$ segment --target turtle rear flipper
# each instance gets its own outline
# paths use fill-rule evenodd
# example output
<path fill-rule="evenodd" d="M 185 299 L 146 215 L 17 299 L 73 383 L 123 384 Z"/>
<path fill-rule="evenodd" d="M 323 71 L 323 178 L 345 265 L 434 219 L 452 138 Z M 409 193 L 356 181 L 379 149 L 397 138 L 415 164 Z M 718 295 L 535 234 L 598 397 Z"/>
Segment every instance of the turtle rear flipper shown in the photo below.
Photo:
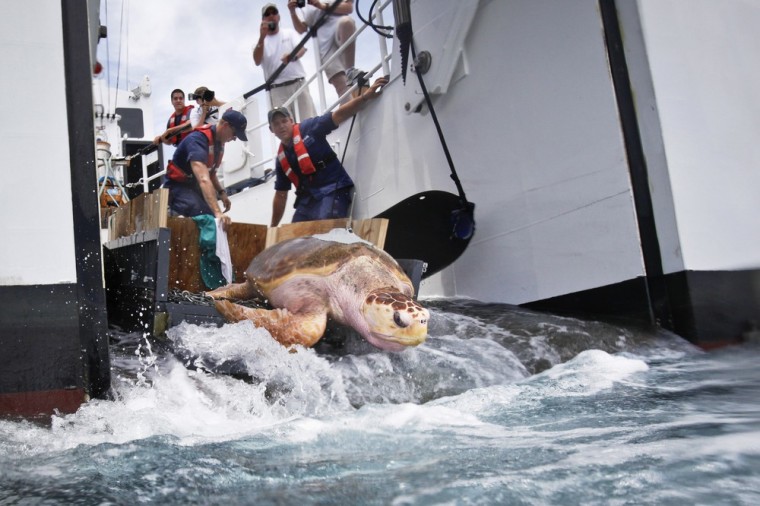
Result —
<path fill-rule="evenodd" d="M 264 328 L 280 343 L 285 346 L 300 345 L 307 347 L 313 346 L 322 336 L 326 330 L 327 316 L 325 312 L 301 313 L 292 313 L 286 309 L 275 309 L 249 308 L 224 300 L 217 300 L 215 304 L 217 311 L 228 320 L 236 322 L 248 319 L 252 321 L 256 327 Z"/>
<path fill-rule="evenodd" d="M 229 299 L 246 300 L 252 298 L 255 294 L 255 290 L 253 290 L 250 284 L 246 282 L 241 283 L 235 283 L 220 287 L 205 293 L 206 295 L 215 299 Z"/>

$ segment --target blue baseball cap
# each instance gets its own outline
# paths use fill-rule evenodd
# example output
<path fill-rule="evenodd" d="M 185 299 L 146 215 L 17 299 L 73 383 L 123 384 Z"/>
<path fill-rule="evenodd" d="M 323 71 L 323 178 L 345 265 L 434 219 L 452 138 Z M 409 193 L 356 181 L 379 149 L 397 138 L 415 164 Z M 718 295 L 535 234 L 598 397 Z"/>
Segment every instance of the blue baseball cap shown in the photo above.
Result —
<path fill-rule="evenodd" d="M 245 132 L 247 125 L 247 121 L 244 115 L 241 113 L 232 109 L 228 109 L 223 115 L 221 119 L 230 124 L 233 128 L 236 137 L 244 142 L 248 140 Z"/>

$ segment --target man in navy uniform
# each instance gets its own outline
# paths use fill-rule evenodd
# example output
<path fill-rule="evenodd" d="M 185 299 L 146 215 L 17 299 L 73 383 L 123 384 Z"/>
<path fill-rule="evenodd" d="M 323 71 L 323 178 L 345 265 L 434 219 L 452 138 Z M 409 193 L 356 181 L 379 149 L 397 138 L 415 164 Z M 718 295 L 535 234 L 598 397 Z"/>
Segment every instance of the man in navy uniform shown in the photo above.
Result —
<path fill-rule="evenodd" d="M 221 164 L 225 143 L 237 139 L 247 141 L 246 133 L 247 121 L 243 114 L 229 108 L 223 115 L 217 125 L 204 125 L 197 128 L 181 141 L 167 167 L 165 187 L 169 189 L 169 206 L 172 212 L 181 216 L 190 217 L 207 214 L 220 219 L 224 228 L 231 223 L 231 219 L 219 209 L 218 200 L 222 201 L 226 213 L 231 207 L 231 203 L 216 175 L 216 171 Z"/>
<path fill-rule="evenodd" d="M 271 227 L 278 226 L 283 216 L 287 201 L 287 194 L 293 185 L 296 189 L 294 222 L 348 217 L 354 184 L 327 141 L 326 136 L 362 108 L 365 103 L 380 96 L 378 89 L 388 83 L 387 78 L 379 78 L 362 94 L 355 97 L 334 111 L 325 113 L 321 116 L 305 119 L 299 124 L 294 123 L 289 109 L 280 107 L 272 109 L 268 114 L 269 128 L 280 141 L 275 169 L 276 176 Z"/>

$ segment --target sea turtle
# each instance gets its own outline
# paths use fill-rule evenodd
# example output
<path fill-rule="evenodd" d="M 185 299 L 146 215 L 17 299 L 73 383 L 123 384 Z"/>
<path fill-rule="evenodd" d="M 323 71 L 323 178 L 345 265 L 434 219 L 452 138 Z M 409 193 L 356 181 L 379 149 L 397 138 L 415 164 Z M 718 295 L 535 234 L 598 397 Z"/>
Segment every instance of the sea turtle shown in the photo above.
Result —
<path fill-rule="evenodd" d="M 428 311 L 413 299 L 414 290 L 411 281 L 391 256 L 370 244 L 363 242 L 344 243 L 307 236 L 284 241 L 266 249 L 252 260 L 245 274 L 247 282 L 228 285 L 206 293 L 214 298 L 217 310 L 230 321 L 251 320 L 257 326 L 266 328 L 275 339 L 285 346 L 299 344 L 310 348 L 324 335 L 328 318 L 354 329 L 375 347 L 385 350 L 398 351 L 421 344 L 427 336 Z M 223 299 L 249 299 L 258 295 L 265 297 L 274 309 L 248 308 Z"/>

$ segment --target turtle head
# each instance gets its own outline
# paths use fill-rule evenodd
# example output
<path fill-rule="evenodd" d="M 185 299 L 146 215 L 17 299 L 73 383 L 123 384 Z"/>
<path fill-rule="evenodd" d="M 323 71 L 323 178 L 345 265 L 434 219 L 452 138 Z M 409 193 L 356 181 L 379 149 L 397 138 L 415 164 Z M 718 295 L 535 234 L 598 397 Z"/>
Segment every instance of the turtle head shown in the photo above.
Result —
<path fill-rule="evenodd" d="M 428 311 L 409 296 L 394 289 L 376 289 L 369 293 L 362 306 L 362 313 L 368 326 L 368 332 L 364 333 L 364 337 L 373 345 L 378 348 L 394 352 L 401 351 L 406 347 L 419 345 L 426 339 L 429 315 Z"/>

